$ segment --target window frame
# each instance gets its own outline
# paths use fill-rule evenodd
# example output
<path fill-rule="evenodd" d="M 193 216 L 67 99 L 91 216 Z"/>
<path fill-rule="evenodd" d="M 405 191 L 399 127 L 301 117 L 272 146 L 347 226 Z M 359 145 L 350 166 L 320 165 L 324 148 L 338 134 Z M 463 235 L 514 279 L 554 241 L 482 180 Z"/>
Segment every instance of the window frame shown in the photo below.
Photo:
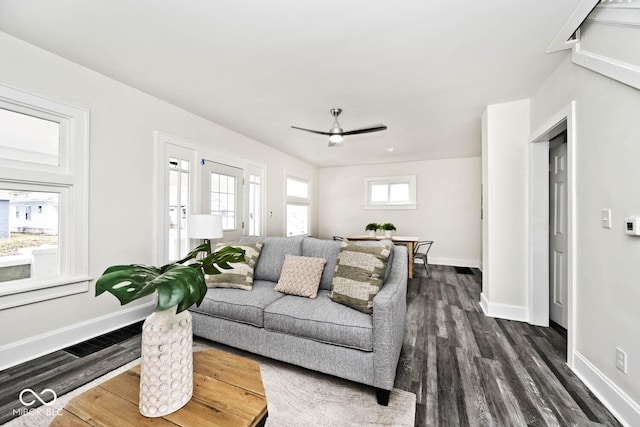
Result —
<path fill-rule="evenodd" d="M 311 196 L 312 192 L 311 181 L 299 177 L 291 174 L 285 174 L 284 190 L 285 198 L 284 221 L 284 230 L 285 236 L 290 237 L 287 231 L 288 229 L 288 206 L 307 206 L 307 232 L 303 234 L 290 235 L 293 236 L 309 236 L 311 227 Z M 296 181 L 305 184 L 307 187 L 307 198 L 288 195 L 288 190 L 289 180 Z"/>
<path fill-rule="evenodd" d="M 395 209 L 399 210 L 404 209 L 417 209 L 417 191 L 416 184 L 417 180 L 416 175 L 402 175 L 398 176 L 370 177 L 364 178 L 364 209 Z M 371 200 L 371 191 L 373 185 L 385 185 L 390 186 L 394 184 L 409 184 L 409 200 L 407 201 L 396 202 L 392 201 L 376 202 Z"/>
<path fill-rule="evenodd" d="M 89 187 L 89 111 L 4 85 L 0 84 L 0 107 L 9 110 L 60 123 L 59 158 L 58 165 L 50 165 L 5 159 L 0 159 L 0 185 L 8 189 L 38 191 L 59 193 L 58 244 L 60 275 L 54 278 L 42 279 L 21 279 L 4 282 L 0 289 L 0 310 L 89 291 L 88 235 L 89 223 L 88 193 Z"/>

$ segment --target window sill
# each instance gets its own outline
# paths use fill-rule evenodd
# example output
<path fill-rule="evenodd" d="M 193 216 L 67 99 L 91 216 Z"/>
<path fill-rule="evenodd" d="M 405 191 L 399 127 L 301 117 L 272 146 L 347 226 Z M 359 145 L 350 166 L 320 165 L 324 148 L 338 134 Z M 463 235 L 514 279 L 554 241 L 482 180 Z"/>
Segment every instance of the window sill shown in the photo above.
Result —
<path fill-rule="evenodd" d="M 0 310 L 21 306 L 80 293 L 88 292 L 91 277 L 87 276 L 60 278 L 56 280 L 38 281 L 33 281 L 28 279 L 18 280 L 0 287 Z"/>
<path fill-rule="evenodd" d="M 370 210 L 409 210 L 413 209 L 413 210 L 417 209 L 417 204 L 406 204 L 404 205 L 363 205 L 363 209 Z"/>

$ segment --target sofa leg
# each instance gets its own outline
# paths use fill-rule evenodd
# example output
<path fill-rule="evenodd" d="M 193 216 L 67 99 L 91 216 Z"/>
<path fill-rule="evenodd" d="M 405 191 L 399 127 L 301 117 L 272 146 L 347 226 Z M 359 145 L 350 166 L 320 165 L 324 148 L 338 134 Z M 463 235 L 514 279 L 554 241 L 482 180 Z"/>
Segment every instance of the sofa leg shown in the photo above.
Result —
<path fill-rule="evenodd" d="M 377 400 L 378 404 L 384 406 L 388 406 L 390 394 L 390 390 L 386 390 L 378 388 L 375 388 Z"/>

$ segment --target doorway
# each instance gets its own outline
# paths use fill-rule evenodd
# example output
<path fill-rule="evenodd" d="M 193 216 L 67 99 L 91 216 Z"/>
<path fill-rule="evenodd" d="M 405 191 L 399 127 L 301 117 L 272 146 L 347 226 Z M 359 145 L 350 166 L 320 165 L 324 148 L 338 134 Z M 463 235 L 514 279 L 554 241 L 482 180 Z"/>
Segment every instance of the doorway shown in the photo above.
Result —
<path fill-rule="evenodd" d="M 575 342 L 574 335 L 576 295 L 575 288 L 576 269 L 575 264 L 576 245 L 575 196 L 574 178 L 575 170 L 574 166 L 576 145 L 575 124 L 576 105 L 574 100 L 559 111 L 537 130 L 531 134 L 529 148 L 529 266 L 529 324 L 548 327 L 550 323 L 551 301 L 553 293 L 550 284 L 550 272 L 561 270 L 554 270 L 552 258 L 550 216 L 552 209 L 550 185 L 550 157 L 552 142 L 555 138 L 564 133 L 566 152 L 563 156 L 566 179 L 564 186 L 566 190 L 566 207 L 562 216 L 565 218 L 562 223 L 566 237 L 562 277 L 566 277 L 566 296 L 563 296 L 563 309 L 567 313 L 562 315 L 566 320 L 567 342 L 567 365 L 573 369 L 575 357 Z"/>
<path fill-rule="evenodd" d="M 549 315 L 551 326 L 563 328 L 566 335 L 568 313 L 567 308 L 567 177 L 567 145 L 566 130 L 549 141 Z"/>

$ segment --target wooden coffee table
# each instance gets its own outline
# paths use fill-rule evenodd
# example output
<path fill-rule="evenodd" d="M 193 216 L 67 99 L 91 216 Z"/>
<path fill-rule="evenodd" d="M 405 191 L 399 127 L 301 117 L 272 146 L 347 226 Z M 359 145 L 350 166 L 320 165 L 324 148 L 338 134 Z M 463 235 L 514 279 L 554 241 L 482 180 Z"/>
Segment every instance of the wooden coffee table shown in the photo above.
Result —
<path fill-rule="evenodd" d="M 267 416 L 267 404 L 258 364 L 254 361 L 213 349 L 193 353 L 194 373 L 194 389 L 192 399 L 181 409 L 171 414 L 157 418 L 146 418 L 139 413 L 138 407 L 139 397 L 140 365 L 94 387 L 69 401 L 62 412 L 50 425 L 55 426 L 144 426 L 148 425 L 195 426 L 264 426 Z"/>

